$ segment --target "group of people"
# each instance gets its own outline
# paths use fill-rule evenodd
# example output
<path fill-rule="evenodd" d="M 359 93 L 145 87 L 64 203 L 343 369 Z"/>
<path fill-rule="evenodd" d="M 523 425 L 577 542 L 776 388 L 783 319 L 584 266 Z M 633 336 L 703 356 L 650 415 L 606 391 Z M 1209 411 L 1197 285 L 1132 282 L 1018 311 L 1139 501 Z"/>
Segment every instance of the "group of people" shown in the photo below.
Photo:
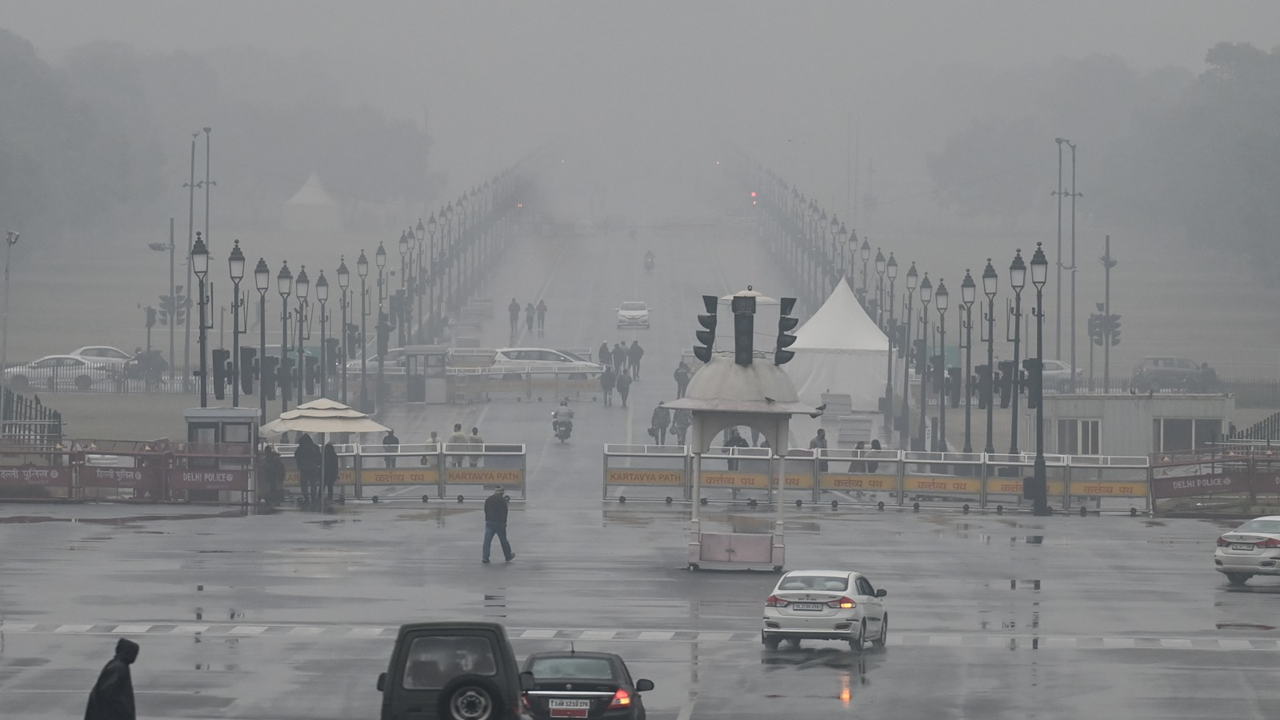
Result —
<path fill-rule="evenodd" d="M 692 414 L 690 410 L 684 409 L 678 409 L 673 413 L 665 406 L 665 402 L 660 402 L 652 413 L 649 433 L 658 445 L 665 445 L 665 437 L 668 433 L 675 436 L 677 446 L 686 444 L 687 432 L 692 423 Z"/>
<path fill-rule="evenodd" d="M 302 502 L 307 505 L 319 503 L 324 495 L 326 501 L 332 501 L 334 487 L 337 483 L 341 466 L 334 444 L 328 441 L 322 448 L 305 432 L 299 437 L 294 457 L 299 476 L 299 482 Z M 284 488 L 286 470 L 282 457 L 272 445 L 265 445 L 262 451 L 262 463 L 267 504 L 277 506 L 285 501 Z"/>
<path fill-rule="evenodd" d="M 605 368 L 600 377 L 604 406 L 613 405 L 612 392 L 616 389 L 621 400 L 622 407 L 626 408 L 631 382 L 640 380 L 640 368 L 644 350 L 636 339 L 629 347 L 624 343 L 616 343 L 611 350 L 607 342 L 602 342 L 598 352 L 599 363 Z"/>
<path fill-rule="evenodd" d="M 535 328 L 535 320 L 538 336 L 544 335 L 546 313 L 548 308 L 544 300 L 540 299 L 536 306 L 530 301 L 524 307 L 526 327 L 529 332 L 533 332 Z M 514 336 L 518 329 L 521 310 L 521 304 L 513 297 L 508 307 L 510 319 L 511 334 Z"/>

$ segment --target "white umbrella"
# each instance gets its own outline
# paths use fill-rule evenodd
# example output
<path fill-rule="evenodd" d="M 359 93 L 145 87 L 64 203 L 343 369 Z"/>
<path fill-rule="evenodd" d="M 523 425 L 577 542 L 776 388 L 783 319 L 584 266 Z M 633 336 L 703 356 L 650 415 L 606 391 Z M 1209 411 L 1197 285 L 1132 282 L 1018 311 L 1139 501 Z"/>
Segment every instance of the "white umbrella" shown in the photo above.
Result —
<path fill-rule="evenodd" d="M 348 433 L 368 433 L 384 432 L 390 429 L 374 421 L 367 415 L 340 403 L 326 399 L 318 399 L 281 414 L 278 418 L 260 428 L 260 434 L 266 437 L 277 437 L 287 432 L 321 433 L 325 434 Z"/>

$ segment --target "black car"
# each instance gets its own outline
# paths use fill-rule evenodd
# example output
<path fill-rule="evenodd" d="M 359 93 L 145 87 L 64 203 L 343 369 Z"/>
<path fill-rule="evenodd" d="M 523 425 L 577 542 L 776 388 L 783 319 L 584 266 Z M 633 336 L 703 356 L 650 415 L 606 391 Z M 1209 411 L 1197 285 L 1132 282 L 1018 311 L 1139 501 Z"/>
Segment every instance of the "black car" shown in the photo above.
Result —
<path fill-rule="evenodd" d="M 538 719 L 563 718 L 582 718 L 616 720 L 644 720 L 646 716 L 640 693 L 654 689 L 654 684 L 648 679 L 633 680 L 622 658 L 612 653 L 578 652 L 536 652 L 524 662 L 524 671 L 534 676 L 533 688 L 525 691 L 526 712 Z"/>

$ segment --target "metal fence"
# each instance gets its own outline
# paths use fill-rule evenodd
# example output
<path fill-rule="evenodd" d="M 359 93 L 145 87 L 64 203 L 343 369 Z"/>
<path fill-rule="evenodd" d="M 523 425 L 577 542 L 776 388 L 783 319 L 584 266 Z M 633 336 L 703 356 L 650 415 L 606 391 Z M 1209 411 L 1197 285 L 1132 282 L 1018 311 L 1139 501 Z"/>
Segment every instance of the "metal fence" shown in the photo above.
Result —
<path fill-rule="evenodd" d="M 0 437 L 4 442 L 26 445 L 40 445 L 51 447 L 58 445 L 62 439 L 62 418 L 59 412 L 41 404 L 38 398 L 29 399 L 6 387 L 0 393 Z"/>

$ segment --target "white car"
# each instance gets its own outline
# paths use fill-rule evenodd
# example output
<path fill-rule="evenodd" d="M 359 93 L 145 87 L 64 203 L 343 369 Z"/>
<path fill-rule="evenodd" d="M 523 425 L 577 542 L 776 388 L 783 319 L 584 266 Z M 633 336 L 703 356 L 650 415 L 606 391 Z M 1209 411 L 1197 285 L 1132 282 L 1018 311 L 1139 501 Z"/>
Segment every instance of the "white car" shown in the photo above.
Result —
<path fill-rule="evenodd" d="M 875 589 L 866 577 L 856 572 L 829 570 L 801 570 L 784 573 L 765 602 L 763 613 L 762 642 L 767 649 L 774 650 L 784 638 L 797 648 L 803 639 L 847 641 L 853 651 L 860 652 L 868 639 L 877 647 L 883 647 L 887 640 L 888 616 L 883 600 L 887 593 L 882 589 Z"/>
<path fill-rule="evenodd" d="M 563 351 L 543 348 L 500 348 L 495 351 L 493 367 L 501 369 L 507 368 L 542 367 L 567 370 L 580 370 L 584 372 L 603 372 L 603 366 L 580 358 L 575 355 Z"/>
<path fill-rule="evenodd" d="M 1043 361 L 1042 378 L 1043 388 L 1051 390 L 1064 390 L 1070 385 L 1073 374 L 1077 386 L 1081 382 L 1083 370 L 1078 368 L 1073 372 L 1071 366 L 1063 361 L 1047 359 Z"/>
<path fill-rule="evenodd" d="M 625 301 L 617 309 L 617 328 L 635 328 L 650 329 L 650 312 L 645 303 L 640 301 Z"/>
<path fill-rule="evenodd" d="M 128 362 L 133 359 L 133 355 L 114 347 L 106 346 L 86 346 L 73 351 L 67 355 L 84 359 L 87 362 L 106 365 L 123 366 Z"/>
<path fill-rule="evenodd" d="M 69 389 L 88 390 L 96 384 L 101 384 L 112 381 L 120 368 L 105 364 L 88 361 L 82 358 L 69 355 L 55 355 L 44 357 L 30 363 L 9 368 L 4 371 L 4 381 L 19 391 L 33 386 L 37 389 Z"/>
<path fill-rule="evenodd" d="M 1226 575 L 1230 585 L 1243 585 L 1252 575 L 1280 575 L 1280 516 L 1265 516 L 1248 521 L 1239 527 L 1218 537 L 1215 555 L 1215 569 Z"/>

